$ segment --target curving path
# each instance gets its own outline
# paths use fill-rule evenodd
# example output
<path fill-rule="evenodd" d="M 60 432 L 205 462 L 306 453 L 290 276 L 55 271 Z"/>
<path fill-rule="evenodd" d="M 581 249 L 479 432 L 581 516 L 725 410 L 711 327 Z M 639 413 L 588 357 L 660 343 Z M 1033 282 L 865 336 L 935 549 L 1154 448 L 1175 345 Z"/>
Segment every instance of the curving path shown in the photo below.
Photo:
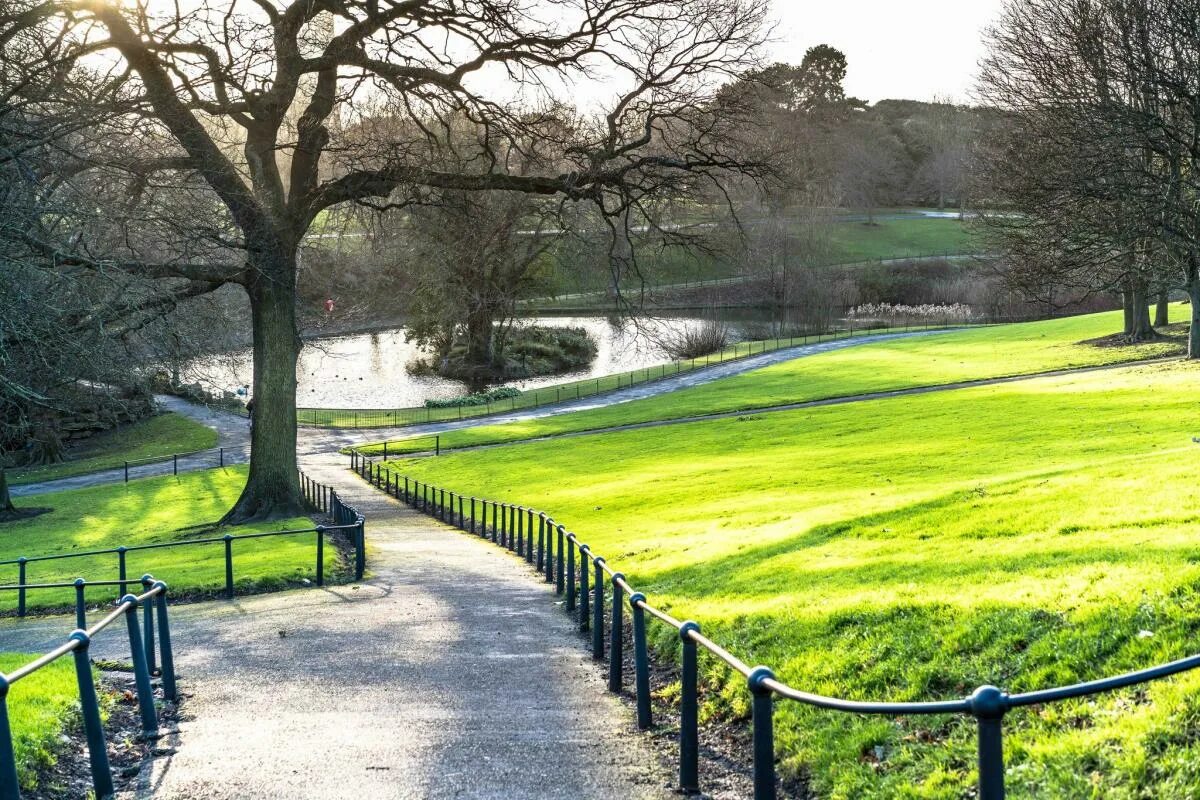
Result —
<path fill-rule="evenodd" d="M 462 798 L 575 800 L 579 798 L 666 798 L 673 779 L 645 738 L 629 735 L 636 727 L 629 709 L 609 693 L 569 617 L 561 611 L 549 586 L 533 579 L 522 559 L 412 511 L 364 483 L 346 469 L 344 456 L 305 459 L 307 473 L 332 485 L 367 516 L 370 578 L 364 583 L 173 607 L 172 628 L 178 670 L 187 698 L 178 728 L 161 744 L 176 751 L 144 765 L 133 796 L 176 800 L 240 798 Z M 58 644 L 74 626 L 72 618 L 0 622 L 0 649 L 40 652 Z M 128 658 L 121 631 L 115 628 L 92 645 L 96 657 Z"/>
<path fill-rule="evenodd" d="M 941 334 L 953 329 L 872 335 L 791 347 L 716 365 L 592 397 L 485 417 L 391 428 L 349 429 L 299 428 L 298 445 L 301 458 L 356 444 L 498 424 L 536 419 L 609 406 L 660 395 L 802 357 L 884 341 Z M 169 396 L 157 396 L 157 400 L 167 409 L 187 416 L 218 431 L 219 445 L 226 448 L 226 463 L 248 462 L 249 430 L 246 418 Z M 12 496 L 27 496 L 91 486 L 123 482 L 123 469 L 113 469 L 69 478 L 27 484 L 12 488 Z M 173 465 L 166 463 L 138 468 L 137 477 L 171 474 Z M 207 469 L 216 465 L 211 458 L 180 462 L 179 472 Z"/>

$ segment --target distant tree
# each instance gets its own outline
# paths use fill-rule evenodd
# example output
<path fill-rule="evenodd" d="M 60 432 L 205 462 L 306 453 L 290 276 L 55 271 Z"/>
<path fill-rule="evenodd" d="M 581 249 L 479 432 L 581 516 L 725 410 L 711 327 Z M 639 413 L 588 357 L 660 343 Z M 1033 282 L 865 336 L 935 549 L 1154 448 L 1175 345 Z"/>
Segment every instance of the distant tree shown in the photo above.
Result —
<path fill-rule="evenodd" d="M 900 146 L 884 127 L 868 120 L 862 120 L 844 128 L 837 167 L 837 183 L 844 205 L 867 214 L 867 224 L 874 224 L 875 210 L 892 202 L 902 181 Z"/>

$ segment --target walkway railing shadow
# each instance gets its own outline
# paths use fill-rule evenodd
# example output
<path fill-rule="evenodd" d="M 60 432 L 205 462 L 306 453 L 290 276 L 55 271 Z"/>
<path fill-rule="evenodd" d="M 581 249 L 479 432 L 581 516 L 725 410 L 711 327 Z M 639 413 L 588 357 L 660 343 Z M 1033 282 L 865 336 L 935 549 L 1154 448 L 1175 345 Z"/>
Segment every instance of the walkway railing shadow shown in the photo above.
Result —
<path fill-rule="evenodd" d="M 368 482 L 415 509 L 521 555 L 565 600 L 565 610 L 576 617 L 580 630 L 590 632 L 593 659 L 603 662 L 607 637 L 608 687 L 614 693 L 623 689 L 625 606 L 630 611 L 638 728 L 647 729 L 653 726 L 646 624 L 648 617 L 677 631 L 682 644 L 679 746 L 679 790 L 688 794 L 700 792 L 698 720 L 699 707 L 698 650 L 704 650 L 744 677 L 751 697 L 754 800 L 774 800 L 777 793 L 774 736 L 774 702 L 778 698 L 838 712 L 895 717 L 909 715 L 961 715 L 973 717 L 977 727 L 978 799 L 1001 800 L 1006 795 L 1002 727 L 1006 714 L 1016 709 L 1103 693 L 1182 673 L 1200 667 L 1200 654 L 1116 676 L 1038 691 L 1010 694 L 992 685 L 982 685 L 965 698 L 923 702 L 868 702 L 830 697 L 804 691 L 781 681 L 768 666 L 752 666 L 702 634 L 699 622 L 680 620 L 651 604 L 626 578 L 547 513 L 534 509 L 460 494 L 393 472 L 388 466 L 357 452 L 350 452 L 352 469 Z M 611 592 L 606 637 L 606 582 Z"/>

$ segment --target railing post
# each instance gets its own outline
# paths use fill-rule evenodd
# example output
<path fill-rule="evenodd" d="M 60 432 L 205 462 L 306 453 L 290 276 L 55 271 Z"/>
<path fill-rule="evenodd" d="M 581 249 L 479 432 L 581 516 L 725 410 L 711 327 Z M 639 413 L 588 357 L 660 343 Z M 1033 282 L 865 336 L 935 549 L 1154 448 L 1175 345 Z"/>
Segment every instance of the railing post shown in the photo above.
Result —
<path fill-rule="evenodd" d="M 649 667 L 646 637 L 645 612 L 642 605 L 647 598 L 640 592 L 634 592 L 629 598 L 632 621 L 634 652 L 637 716 L 639 729 L 646 730 L 652 726 L 652 714 L 650 694 Z"/>
<path fill-rule="evenodd" d="M 680 717 L 680 732 L 679 736 L 680 764 L 679 779 L 681 793 L 696 794 L 700 792 L 698 769 L 698 661 L 697 644 L 691 637 L 691 632 L 700 633 L 700 626 L 693 621 L 686 621 L 681 625 L 679 633 L 682 646 Z"/>
<path fill-rule="evenodd" d="M 546 531 L 545 542 L 546 546 L 545 563 L 545 581 L 551 584 L 554 580 L 554 536 L 555 524 L 551 518 L 547 518 L 545 523 L 546 525 Z"/>
<path fill-rule="evenodd" d="M 580 544 L 580 571 L 580 586 L 579 631 L 588 631 L 590 622 L 590 602 L 589 571 L 588 558 L 590 551 L 587 545 Z"/>
<path fill-rule="evenodd" d="M 85 592 L 86 581 L 81 577 L 74 580 L 75 594 L 75 607 L 77 628 L 82 629 L 86 629 L 86 615 Z"/>
<path fill-rule="evenodd" d="M 540 512 L 538 518 L 538 541 L 537 548 L 536 567 L 539 572 L 543 572 L 545 567 L 545 545 L 546 523 L 546 517 L 544 512 Z"/>
<path fill-rule="evenodd" d="M 225 588 L 226 598 L 232 600 L 234 596 L 234 586 L 233 569 L 232 550 L 233 536 L 230 534 L 225 534 L 223 538 L 224 544 L 225 574 Z"/>
<path fill-rule="evenodd" d="M 567 536 L 566 546 L 566 611 L 573 612 L 576 607 L 576 596 L 575 561 L 574 553 L 575 549 L 575 543 L 571 541 L 571 537 Z"/>
<path fill-rule="evenodd" d="M 613 692 L 620 692 L 623 681 L 623 592 L 620 582 L 625 579 L 623 573 L 613 573 L 611 581 L 613 595 L 612 600 L 612 616 L 609 634 L 610 638 L 609 651 L 609 668 L 608 689 Z"/>
<path fill-rule="evenodd" d="M 357 524 L 355 531 L 355 579 L 361 581 L 365 573 L 365 518 L 360 515 L 356 520 Z"/>
<path fill-rule="evenodd" d="M 224 449 L 222 446 L 219 450 L 219 465 L 222 469 L 224 466 Z"/>
<path fill-rule="evenodd" d="M 516 553 L 520 556 L 524 556 L 524 522 L 525 516 L 523 507 L 518 506 L 513 509 L 513 515 L 515 519 L 515 528 L 517 533 L 516 546 Z"/>
<path fill-rule="evenodd" d="M 316 529 L 316 585 L 321 588 L 324 584 L 324 549 L 325 527 L 319 525 Z"/>
<path fill-rule="evenodd" d="M 124 482 L 127 483 L 129 482 L 129 462 L 125 460 L 124 465 Z"/>
<path fill-rule="evenodd" d="M 157 735 L 158 724 L 150 678 L 150 671 L 146 659 L 145 645 L 142 638 L 137 617 L 138 600 L 134 595 L 128 594 L 121 598 L 120 603 L 126 604 L 125 616 L 126 620 L 138 703 L 142 724 L 142 733 L 145 738 L 151 738 Z"/>
<path fill-rule="evenodd" d="M 18 590 L 18 616 L 23 617 L 26 615 L 26 589 L 25 589 L 27 570 L 27 558 L 23 556 L 18 559 L 19 576 L 18 580 L 20 587 Z"/>
<path fill-rule="evenodd" d="M 178 476 L 178 454 L 173 454 L 172 459 L 173 457 L 173 475 Z"/>
<path fill-rule="evenodd" d="M 13 742 L 7 706 L 7 696 L 10 688 L 10 684 L 6 676 L 0 673 L 0 797 L 16 800 L 20 797 L 20 790 Z"/>
<path fill-rule="evenodd" d="M 88 750 L 90 768 L 96 798 L 107 798 L 114 794 L 114 789 L 98 702 L 88 654 L 91 639 L 84 629 L 73 631 L 70 638 L 79 642 L 73 653 L 83 721 Z"/>
<path fill-rule="evenodd" d="M 557 553 L 555 590 L 557 594 L 562 594 L 564 590 L 565 578 L 565 563 L 564 558 L 565 536 L 565 528 L 560 524 L 556 525 L 557 537 L 556 545 Z"/>
<path fill-rule="evenodd" d="M 156 670 L 154 631 L 154 611 L 152 603 L 144 603 L 143 608 L 143 631 L 142 635 L 148 672 L 152 675 Z M 151 575 L 147 574 L 141 578 L 141 583 L 145 592 L 149 592 L 153 585 L 153 579 Z"/>
<path fill-rule="evenodd" d="M 979 777 L 978 800 L 1005 800 L 1005 775 L 1002 736 L 1002 720 L 1008 709 L 1008 695 L 994 686 L 985 685 L 978 688 L 969 699 L 970 710 L 977 720 L 978 730 L 978 773 Z"/>
<path fill-rule="evenodd" d="M 124 545 L 117 548 L 118 560 L 118 575 L 120 583 L 120 592 L 123 596 L 127 590 L 127 586 L 126 582 L 127 574 L 126 555 L 127 549 Z"/>
<path fill-rule="evenodd" d="M 154 601 L 157 607 L 157 618 L 161 658 L 161 674 L 164 699 L 173 701 L 177 699 L 176 679 L 173 660 L 173 651 L 169 625 L 167 606 L 167 587 L 165 583 L 157 581 L 154 587 L 160 589 Z"/>
<path fill-rule="evenodd" d="M 497 543 L 499 534 L 498 530 L 499 522 L 499 514 L 498 503 L 491 500 L 492 514 L 491 534 L 490 539 L 492 543 Z M 486 526 L 486 509 L 485 511 L 485 528 Z"/>
<path fill-rule="evenodd" d="M 748 686 L 752 694 L 753 758 L 753 768 L 754 800 L 776 800 L 776 778 L 774 758 L 773 713 L 773 692 L 763 685 L 763 681 L 774 678 L 773 672 L 767 667 L 760 666 L 753 669 L 747 678 Z"/>
<path fill-rule="evenodd" d="M 602 566 L 605 560 L 601 557 L 594 557 L 593 562 L 594 575 L 593 590 L 594 594 L 593 601 L 592 642 L 593 660 L 603 660 L 604 654 L 604 633 L 603 629 L 604 611 L 604 586 Z"/>
<path fill-rule="evenodd" d="M 527 563 L 532 564 L 534 560 L 534 510 L 531 508 L 526 510 L 526 544 L 525 559 Z"/>
<path fill-rule="evenodd" d="M 476 510 L 476 498 L 472 495 L 471 502 L 471 510 L 470 514 L 471 522 L 470 531 L 473 535 L 477 533 Z"/>
<path fill-rule="evenodd" d="M 411 505 L 410 486 L 409 478 L 406 476 L 404 480 L 404 499 L 405 503 Z"/>

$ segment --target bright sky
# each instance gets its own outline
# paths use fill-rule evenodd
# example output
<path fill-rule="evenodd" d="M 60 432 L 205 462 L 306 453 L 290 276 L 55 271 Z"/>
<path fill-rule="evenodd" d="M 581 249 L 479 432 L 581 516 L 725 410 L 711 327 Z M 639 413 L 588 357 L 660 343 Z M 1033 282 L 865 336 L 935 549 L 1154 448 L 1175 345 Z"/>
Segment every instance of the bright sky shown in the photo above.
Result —
<path fill-rule="evenodd" d="M 843 51 L 848 58 L 847 93 L 873 103 L 882 99 L 931 100 L 935 95 L 948 96 L 960 102 L 968 101 L 983 51 L 981 31 L 998 17 L 1004 0 L 780 0 L 773 0 L 775 17 L 779 21 L 771 51 L 772 60 L 799 64 L 807 47 L 826 43 Z"/>

